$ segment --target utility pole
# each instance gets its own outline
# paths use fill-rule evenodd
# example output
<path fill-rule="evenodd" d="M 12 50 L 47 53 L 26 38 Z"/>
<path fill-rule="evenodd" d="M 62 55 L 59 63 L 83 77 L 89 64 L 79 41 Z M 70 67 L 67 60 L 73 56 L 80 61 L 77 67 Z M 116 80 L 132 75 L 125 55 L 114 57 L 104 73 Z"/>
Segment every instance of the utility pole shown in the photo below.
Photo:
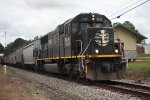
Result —
<path fill-rule="evenodd" d="M 8 66 L 4 65 L 4 74 L 7 74 L 7 67 Z M 6 49 L 6 31 L 5 33 L 5 51 Z"/>
<path fill-rule="evenodd" d="M 6 47 L 6 31 L 5 33 L 5 49 Z"/>

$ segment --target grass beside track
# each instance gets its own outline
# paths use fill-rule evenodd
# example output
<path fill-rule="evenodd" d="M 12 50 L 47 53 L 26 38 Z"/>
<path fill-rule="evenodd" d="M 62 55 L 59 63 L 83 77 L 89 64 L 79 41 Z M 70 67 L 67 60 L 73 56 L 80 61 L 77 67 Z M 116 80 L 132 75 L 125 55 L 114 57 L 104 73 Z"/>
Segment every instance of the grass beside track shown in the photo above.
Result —
<path fill-rule="evenodd" d="M 11 68 L 7 66 L 6 69 L 7 74 L 14 74 L 13 68 L 12 70 Z M 4 74 L 4 66 L 2 65 L 0 65 L 0 74 Z"/>
<path fill-rule="evenodd" d="M 139 72 L 143 74 L 143 76 L 150 76 L 150 62 L 146 61 L 141 61 L 139 62 L 130 62 L 128 66 L 128 70 L 131 70 Z"/>
<path fill-rule="evenodd" d="M 150 54 L 139 54 L 138 57 L 150 57 Z"/>
<path fill-rule="evenodd" d="M 135 59 L 138 61 L 145 61 L 143 60 L 148 61 L 150 61 L 150 54 L 142 54 L 138 55 L 139 56 Z"/>

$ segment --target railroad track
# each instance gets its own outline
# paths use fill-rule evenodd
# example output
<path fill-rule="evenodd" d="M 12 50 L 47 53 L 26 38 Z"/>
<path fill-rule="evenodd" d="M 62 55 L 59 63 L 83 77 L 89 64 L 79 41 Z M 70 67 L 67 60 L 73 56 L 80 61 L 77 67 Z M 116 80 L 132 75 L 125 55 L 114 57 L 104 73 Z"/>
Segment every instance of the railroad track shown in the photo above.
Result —
<path fill-rule="evenodd" d="M 150 100 L 150 87 L 145 86 L 136 84 L 127 83 L 115 81 L 109 81 L 105 82 L 101 82 L 100 84 L 98 83 L 96 83 L 98 87 L 99 87 L 115 91 L 115 92 L 119 92 L 128 94 L 133 95 L 142 99 L 146 100 Z"/>

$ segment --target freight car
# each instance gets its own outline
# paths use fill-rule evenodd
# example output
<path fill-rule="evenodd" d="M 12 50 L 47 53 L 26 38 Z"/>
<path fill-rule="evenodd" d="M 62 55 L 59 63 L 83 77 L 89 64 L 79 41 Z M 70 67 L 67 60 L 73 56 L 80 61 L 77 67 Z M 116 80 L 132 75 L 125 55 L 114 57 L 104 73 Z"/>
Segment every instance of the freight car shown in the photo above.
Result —
<path fill-rule="evenodd" d="M 9 64 L 13 66 L 16 65 L 16 53 L 14 52 L 12 52 L 9 56 L 8 60 L 9 58 Z"/>
<path fill-rule="evenodd" d="M 4 63 L 3 62 L 3 58 L 4 54 L 0 54 L 0 64 Z"/>
<path fill-rule="evenodd" d="M 126 63 L 123 58 L 124 58 L 124 52 L 123 47 L 120 41 L 121 40 L 118 40 L 118 44 L 114 44 L 114 34 L 111 22 L 106 16 L 100 14 L 94 13 L 82 13 L 72 18 L 57 26 L 57 28 L 53 31 L 48 33 L 42 37 L 38 38 L 37 36 L 32 43 L 22 49 L 22 55 L 21 60 L 24 65 L 33 65 L 35 70 L 45 70 L 51 72 L 59 73 L 64 75 L 68 75 L 69 77 L 84 78 L 92 80 L 105 80 L 120 79 L 124 78 L 126 70 Z"/>
<path fill-rule="evenodd" d="M 15 51 L 16 53 L 16 66 L 18 67 L 22 67 L 23 65 L 23 57 L 22 48 L 20 48 Z"/>
<path fill-rule="evenodd" d="M 24 47 L 22 49 L 23 59 L 22 57 L 23 61 L 23 65 L 26 66 L 34 66 L 35 62 L 34 58 L 33 57 L 33 50 L 34 46 L 33 42 Z"/>

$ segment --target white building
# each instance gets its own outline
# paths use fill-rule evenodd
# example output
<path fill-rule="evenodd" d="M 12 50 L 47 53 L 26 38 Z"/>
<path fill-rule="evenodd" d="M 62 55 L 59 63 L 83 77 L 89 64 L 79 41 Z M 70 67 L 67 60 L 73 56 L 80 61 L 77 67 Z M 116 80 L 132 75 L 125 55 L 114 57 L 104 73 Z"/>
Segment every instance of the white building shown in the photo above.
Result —
<path fill-rule="evenodd" d="M 144 53 L 146 54 L 150 54 L 150 44 L 148 45 L 143 45 L 144 49 Z"/>
<path fill-rule="evenodd" d="M 116 43 L 118 42 L 115 40 L 120 39 L 123 45 L 124 45 L 125 53 L 125 57 L 130 60 L 132 60 L 136 59 L 137 55 L 137 41 L 141 41 L 145 39 L 147 39 L 147 37 L 145 37 L 145 36 L 141 34 L 131 30 L 127 28 L 120 24 L 116 24 L 118 25 L 113 26 L 114 30 L 114 38 Z"/>

